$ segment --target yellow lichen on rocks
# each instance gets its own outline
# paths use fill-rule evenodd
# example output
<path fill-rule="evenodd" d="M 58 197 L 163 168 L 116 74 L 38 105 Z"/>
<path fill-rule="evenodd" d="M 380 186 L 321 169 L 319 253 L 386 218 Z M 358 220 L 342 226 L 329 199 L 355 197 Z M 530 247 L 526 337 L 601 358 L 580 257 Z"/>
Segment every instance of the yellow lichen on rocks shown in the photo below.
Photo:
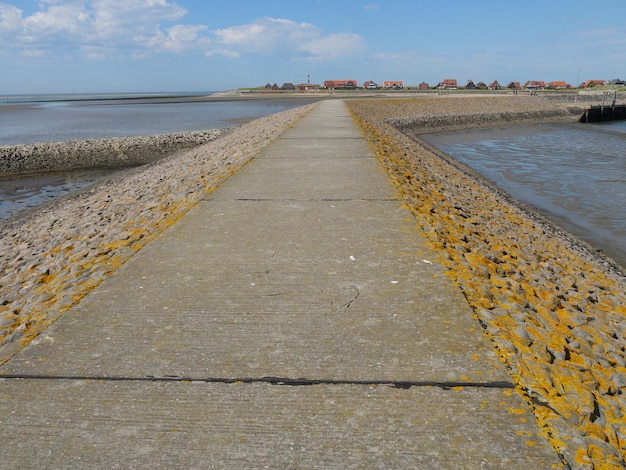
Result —
<path fill-rule="evenodd" d="M 623 275 L 552 226 L 509 200 L 456 161 L 419 139 L 420 132 L 451 124 L 455 128 L 472 126 L 477 120 L 488 124 L 508 112 L 508 119 L 559 116 L 546 101 L 502 97 L 491 99 L 458 98 L 348 101 L 349 106 L 357 123 L 392 180 L 468 301 L 496 350 L 507 364 L 519 392 L 525 397 L 553 445 L 570 466 L 578 468 L 623 468 L 626 460 L 626 437 L 623 424 L 626 411 L 626 283 Z"/>

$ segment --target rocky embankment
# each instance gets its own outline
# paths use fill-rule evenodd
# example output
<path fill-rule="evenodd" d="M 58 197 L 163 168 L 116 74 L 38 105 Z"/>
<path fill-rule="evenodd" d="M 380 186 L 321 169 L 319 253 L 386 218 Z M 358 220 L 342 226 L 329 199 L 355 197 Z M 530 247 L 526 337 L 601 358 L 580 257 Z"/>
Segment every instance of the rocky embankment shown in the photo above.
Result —
<path fill-rule="evenodd" d="M 396 113 L 386 116 L 385 121 L 394 127 L 406 133 L 416 132 L 416 135 L 443 130 L 449 131 L 470 128 L 488 127 L 527 122 L 529 123 L 563 121 L 575 122 L 582 114 L 585 108 L 579 105 L 569 104 L 554 105 L 542 98 L 535 96 L 514 96 L 478 97 L 449 95 L 436 99 L 427 99 L 420 107 L 422 112 L 416 112 L 414 107 L 398 101 L 390 100 L 389 105 L 396 109 Z"/>
<path fill-rule="evenodd" d="M 212 130 L 188 132 L 162 135 L 99 139 L 79 140 L 63 142 L 48 142 L 0 147 L 0 175 L 45 171 L 72 170 L 86 168 L 116 168 L 138 166 L 154 161 L 181 150 L 198 146 L 211 141 L 230 131 L 230 129 L 212 129 Z"/>
<path fill-rule="evenodd" d="M 575 120 L 577 115 L 537 97 L 512 96 L 493 98 L 453 98 L 398 100 L 365 100 L 348 102 L 355 119 L 421 226 L 462 291 L 502 359 L 508 366 L 520 394 L 524 396 L 556 450 L 563 456 L 564 464 L 572 468 L 624 468 L 626 460 L 626 281 L 620 267 L 496 189 L 468 168 L 419 139 L 420 133 L 484 125 L 543 120 Z"/>
<path fill-rule="evenodd" d="M 310 110 L 313 104 L 255 120 L 227 133 L 220 138 L 131 171 L 87 191 L 0 226 L 0 364 L 5 362 L 100 283 L 104 277 L 119 267 L 138 250 L 172 224 L 230 175 L 238 170 L 284 130 Z"/>

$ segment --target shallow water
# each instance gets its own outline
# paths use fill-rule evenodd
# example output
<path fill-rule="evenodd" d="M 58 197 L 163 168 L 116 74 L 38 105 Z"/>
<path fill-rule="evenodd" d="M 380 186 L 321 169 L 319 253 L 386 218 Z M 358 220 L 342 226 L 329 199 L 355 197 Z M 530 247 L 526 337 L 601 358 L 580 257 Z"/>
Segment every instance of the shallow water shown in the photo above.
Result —
<path fill-rule="evenodd" d="M 0 104 L 0 145 L 13 145 L 30 143 L 163 134 L 232 127 L 239 125 L 241 121 L 261 117 L 310 103 L 311 99 L 273 99 L 267 100 L 213 101 L 170 103 L 164 103 L 153 100 L 144 100 L 140 102 L 128 102 L 123 100 L 85 101 L 49 101 Z"/>
<path fill-rule="evenodd" d="M 77 170 L 69 172 L 61 172 L 34 174 L 8 179 L 0 179 L 0 222 L 24 210 L 35 208 L 56 198 L 70 194 L 99 182 L 104 181 L 122 170 L 106 169 L 98 169 L 96 170 Z"/>
<path fill-rule="evenodd" d="M 581 239 L 601 250 L 626 267 L 626 121 L 601 124 L 543 124 L 484 129 L 474 129 L 425 135 L 421 137 L 476 170 L 512 196 L 535 208 L 542 214 Z"/>

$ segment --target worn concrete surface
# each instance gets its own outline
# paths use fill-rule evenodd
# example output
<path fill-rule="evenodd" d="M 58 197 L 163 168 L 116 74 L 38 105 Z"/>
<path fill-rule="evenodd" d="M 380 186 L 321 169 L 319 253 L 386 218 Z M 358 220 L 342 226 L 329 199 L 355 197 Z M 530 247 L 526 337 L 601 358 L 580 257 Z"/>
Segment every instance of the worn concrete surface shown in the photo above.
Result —
<path fill-rule="evenodd" d="M 0 370 L 0 447 L 3 468 L 37 467 L 252 468 L 548 468 L 561 462 L 540 431 L 529 408 L 513 389 L 513 384 L 457 288 L 452 284 L 356 128 L 342 101 L 326 100 L 157 239 L 143 249 Z"/>

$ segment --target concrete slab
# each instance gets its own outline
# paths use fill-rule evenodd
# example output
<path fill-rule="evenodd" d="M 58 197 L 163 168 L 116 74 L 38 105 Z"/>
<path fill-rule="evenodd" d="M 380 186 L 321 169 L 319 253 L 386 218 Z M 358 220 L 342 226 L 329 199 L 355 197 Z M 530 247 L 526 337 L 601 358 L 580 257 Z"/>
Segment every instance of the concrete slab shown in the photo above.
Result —
<path fill-rule="evenodd" d="M 211 198 L 217 200 L 233 199 L 270 200 L 327 200 L 397 200 L 398 197 L 392 186 L 385 181 L 383 171 L 375 159 L 335 158 L 278 158 L 250 162 L 245 171 L 231 177 Z M 266 192 L 269 185 L 272 189 L 271 193 Z M 351 175 L 350 179 L 345 177 Z"/>
<path fill-rule="evenodd" d="M 338 146 L 334 139 L 313 138 L 301 137 L 289 137 L 284 134 L 280 138 L 267 147 L 259 157 L 264 159 L 275 158 L 291 159 L 295 156 L 300 160 L 306 158 L 325 158 L 332 157 L 333 159 L 346 158 L 355 158 L 362 159 L 367 158 L 375 160 L 375 156 L 363 139 L 351 138 L 352 141 L 346 146 L 342 145 Z M 345 144 L 348 139 L 343 139 Z"/>
<path fill-rule="evenodd" d="M 459 292 L 451 286 L 440 265 L 423 262 L 437 258 L 418 238 L 412 222 L 398 202 L 313 202 L 205 201 L 186 216 L 185 221 L 142 250 L 129 263 L 1 370 L 13 373 L 104 376 L 254 377 L 273 376 L 323 379 L 488 382 L 509 380 Z"/>
<path fill-rule="evenodd" d="M 337 108 L 330 111 L 332 105 L 325 104 L 321 107 L 328 107 L 329 111 L 326 115 L 323 111 L 317 111 L 314 116 L 314 121 L 305 118 L 301 120 L 283 134 L 282 138 L 287 139 L 303 138 L 310 139 L 322 138 L 326 140 L 341 139 L 355 139 L 361 141 L 362 137 L 359 130 L 354 124 L 352 118 L 348 112 Z"/>
<path fill-rule="evenodd" d="M 556 461 L 542 438 L 529 433 L 529 424 L 533 419 L 512 397 L 497 389 L 477 389 L 444 390 L 434 387 L 416 387 L 406 390 L 383 386 L 325 385 L 297 387 L 262 384 L 232 384 L 161 382 L 54 381 L 40 384 L 35 380 L 0 381 L 0 403 L 4 412 L 0 417 L 0 440 L 3 452 L 2 469 L 41 468 L 259 468 L 426 468 L 430 469 L 475 468 L 537 469 L 548 468 Z"/>

